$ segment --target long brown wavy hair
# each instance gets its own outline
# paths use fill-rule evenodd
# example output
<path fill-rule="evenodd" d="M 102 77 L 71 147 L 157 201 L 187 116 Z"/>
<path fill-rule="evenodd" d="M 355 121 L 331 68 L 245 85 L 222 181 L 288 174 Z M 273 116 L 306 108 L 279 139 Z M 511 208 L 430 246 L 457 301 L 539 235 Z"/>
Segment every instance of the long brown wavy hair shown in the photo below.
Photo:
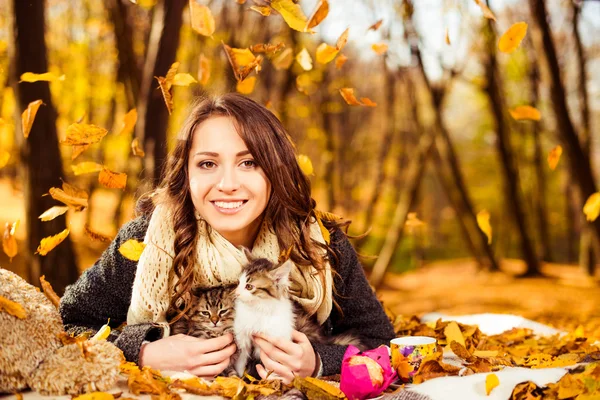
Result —
<path fill-rule="evenodd" d="M 191 305 L 191 290 L 194 283 L 198 226 L 190 194 L 188 176 L 188 162 L 195 130 L 204 121 L 212 117 L 221 116 L 231 117 L 238 133 L 245 143 L 258 166 L 260 166 L 271 183 L 271 193 L 264 215 L 277 238 L 281 249 L 291 249 L 289 255 L 293 262 L 300 266 L 313 265 L 322 276 L 324 272 L 322 249 L 336 258 L 330 246 L 313 241 L 310 237 L 310 223 L 314 222 L 316 201 L 311 197 L 311 183 L 300 168 L 295 155 L 294 146 L 278 118 L 266 108 L 251 99 L 235 93 L 201 99 L 193 105 L 180 131 L 174 148 L 169 156 L 162 181 L 158 188 L 148 196 L 143 196 L 138 203 L 138 211 L 148 212 L 159 202 L 166 205 L 171 212 L 175 234 L 173 268 L 178 279 L 167 314 L 171 324 L 185 315 Z M 327 221 L 326 226 L 331 230 L 344 224 Z M 152 202 L 147 201 L 152 196 Z"/>

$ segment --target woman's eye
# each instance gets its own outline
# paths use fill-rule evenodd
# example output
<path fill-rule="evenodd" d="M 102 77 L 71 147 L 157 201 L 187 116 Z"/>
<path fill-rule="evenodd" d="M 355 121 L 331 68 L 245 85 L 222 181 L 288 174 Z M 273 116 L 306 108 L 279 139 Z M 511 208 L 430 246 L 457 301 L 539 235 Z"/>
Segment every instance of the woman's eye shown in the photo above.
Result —
<path fill-rule="evenodd" d="M 249 291 L 253 290 L 254 288 L 254 286 L 250 284 L 246 284 L 245 289 Z"/>
<path fill-rule="evenodd" d="M 244 167 L 251 168 L 255 166 L 256 166 L 256 162 L 253 160 L 245 160 L 247 161 L 243 161 L 243 163 L 242 163 Z"/>
<path fill-rule="evenodd" d="M 206 161 L 199 163 L 199 165 L 198 165 L 200 168 L 209 169 L 213 168 L 216 164 L 214 162 L 210 161 Z"/>

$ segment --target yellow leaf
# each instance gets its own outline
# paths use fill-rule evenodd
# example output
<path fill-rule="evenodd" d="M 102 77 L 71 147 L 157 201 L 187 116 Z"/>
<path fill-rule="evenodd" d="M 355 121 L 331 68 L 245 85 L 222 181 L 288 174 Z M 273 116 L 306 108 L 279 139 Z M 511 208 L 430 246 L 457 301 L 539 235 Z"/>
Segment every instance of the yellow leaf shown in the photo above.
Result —
<path fill-rule="evenodd" d="M 126 258 L 134 261 L 138 261 L 140 257 L 146 246 L 147 245 L 134 239 L 129 239 L 119 247 L 118 251 Z"/>
<path fill-rule="evenodd" d="M 85 145 L 76 145 L 72 146 L 72 153 L 71 160 L 73 160 L 76 158 L 91 146 L 92 145 L 87 144 Z"/>
<path fill-rule="evenodd" d="M 99 183 L 108 188 L 123 189 L 125 188 L 127 180 L 127 173 L 118 173 L 111 171 L 104 167 L 102 168 L 98 177 Z"/>
<path fill-rule="evenodd" d="M 448 346 L 453 340 L 460 344 L 464 347 L 466 347 L 465 341 L 462 333 L 459 326 L 455 321 L 451 321 L 444 329 L 444 333 Z"/>
<path fill-rule="evenodd" d="M 298 162 L 301 169 L 304 174 L 308 176 L 309 175 L 313 175 L 314 171 L 312 163 L 310 159 L 307 155 L 300 154 L 299 156 L 298 154 Z"/>
<path fill-rule="evenodd" d="M 492 228 L 490 222 L 490 215 L 488 211 L 487 210 L 483 210 L 478 213 L 476 217 L 478 226 L 486 235 L 488 239 L 488 244 L 491 244 L 492 238 Z"/>
<path fill-rule="evenodd" d="M 338 51 L 341 51 L 345 46 L 347 42 L 349 33 L 349 28 L 347 28 L 340 36 L 337 41 L 336 43 L 336 47 Z"/>
<path fill-rule="evenodd" d="M 329 10 L 329 4 L 327 0 L 320 0 L 315 7 L 315 9 L 310 17 L 304 30 L 308 31 L 312 28 L 318 25 L 327 17 Z"/>
<path fill-rule="evenodd" d="M 450 37 L 449 36 L 449 32 L 448 28 L 446 28 L 445 35 L 445 41 L 447 45 L 451 45 Z"/>
<path fill-rule="evenodd" d="M 313 62 L 311 57 L 307 49 L 303 48 L 296 56 L 296 60 L 305 71 L 309 71 L 313 69 Z"/>
<path fill-rule="evenodd" d="M 518 48 L 520 44 L 526 35 L 528 26 L 528 24 L 524 22 L 517 22 L 510 27 L 500 38 L 498 44 L 498 49 L 502 52 L 507 53 L 511 53 Z"/>
<path fill-rule="evenodd" d="M 254 76 L 246 78 L 244 81 L 237 82 L 236 86 L 236 90 L 240 93 L 245 94 L 247 95 L 253 93 L 255 86 L 257 78 Z"/>
<path fill-rule="evenodd" d="M 248 49 L 242 49 L 232 48 L 224 43 L 223 46 L 237 81 L 243 81 L 253 70 L 260 71 L 260 65 L 263 59 L 262 55 L 256 56 Z"/>
<path fill-rule="evenodd" d="M 585 333 L 584 328 L 582 325 L 579 325 L 573 333 L 574 337 L 579 338 L 583 338 L 585 337 Z"/>
<path fill-rule="evenodd" d="M 4 253 L 9 257 L 11 263 L 13 258 L 18 254 L 18 247 L 15 235 L 16 230 L 19 224 L 19 219 L 12 224 L 6 222 L 5 226 L 5 230 L 3 235 L 2 244 Z"/>
<path fill-rule="evenodd" d="M 496 19 L 494 15 L 490 9 L 489 9 L 485 3 L 485 0 L 475 0 L 476 4 L 479 6 L 483 13 L 484 17 L 492 20 L 496 21 Z"/>
<path fill-rule="evenodd" d="M 287 48 L 280 53 L 271 60 L 273 67 L 277 70 L 287 70 L 291 65 L 294 59 L 293 52 L 292 48 Z"/>
<path fill-rule="evenodd" d="M 272 10 L 270 7 L 266 6 L 251 6 L 250 9 L 257 12 L 266 17 L 270 15 Z"/>
<path fill-rule="evenodd" d="M 69 206 L 53 206 L 38 217 L 42 221 L 46 222 L 54 219 L 59 216 L 64 214 L 65 213 L 69 210 Z"/>
<path fill-rule="evenodd" d="M 558 383 L 558 399 L 565 399 L 578 398 L 579 395 L 583 393 L 585 389 L 584 382 L 568 373 L 562 377 Z M 597 397 L 598 392 L 595 393 Z"/>
<path fill-rule="evenodd" d="M 335 66 L 339 71 L 348 59 L 344 54 L 340 54 L 336 59 Z"/>
<path fill-rule="evenodd" d="M 56 200 L 61 202 L 71 207 L 76 211 L 81 211 L 88 207 L 88 199 L 87 192 L 84 196 L 80 196 L 67 193 L 65 190 L 53 187 L 49 190 L 49 194 Z"/>
<path fill-rule="evenodd" d="M 473 350 L 473 355 L 477 357 L 483 358 L 492 357 L 497 357 L 498 355 L 498 351 L 496 350 L 475 350 L 474 352 Z"/>
<path fill-rule="evenodd" d="M 371 46 L 374 52 L 379 55 L 382 55 L 386 53 L 388 49 L 388 45 L 384 43 L 376 43 Z"/>
<path fill-rule="evenodd" d="M 104 392 L 93 392 L 84 394 L 81 395 L 73 398 L 73 400 L 114 400 L 114 395 Z"/>
<path fill-rule="evenodd" d="M 180 63 L 178 62 L 174 62 L 169 69 L 165 77 L 155 77 L 158 81 L 168 112 L 171 114 L 173 109 L 173 102 L 172 97 L 170 91 L 175 76 Z"/>
<path fill-rule="evenodd" d="M 360 102 L 356 97 L 353 88 L 342 88 L 339 90 L 341 95 L 344 99 L 348 105 L 355 106 L 360 106 L 375 107 L 377 104 L 370 99 L 365 97 L 361 97 Z"/>
<path fill-rule="evenodd" d="M 255 61 L 256 57 L 248 48 L 241 49 L 237 48 L 231 48 L 231 52 L 236 63 L 238 67 L 243 67 L 249 65 Z"/>
<path fill-rule="evenodd" d="M 74 123 L 67 127 L 66 134 L 66 138 L 59 143 L 63 144 L 70 145 L 90 145 L 98 142 L 109 132 L 105 129 L 91 124 Z"/>
<path fill-rule="evenodd" d="M 58 80 L 65 81 L 65 75 L 59 76 L 52 72 L 48 72 L 39 74 L 28 72 L 22 74 L 20 78 L 20 82 L 29 82 L 31 83 L 41 81 L 53 81 Z"/>
<path fill-rule="evenodd" d="M 535 107 L 524 105 L 526 106 L 518 106 L 513 109 L 509 110 L 509 112 L 513 119 L 518 120 L 532 120 L 537 121 L 541 120 L 541 113 Z"/>
<path fill-rule="evenodd" d="M 316 54 L 316 61 L 322 64 L 326 64 L 332 61 L 337 55 L 340 51 L 335 47 L 330 46 L 326 43 L 322 43 L 317 47 Z"/>
<path fill-rule="evenodd" d="M 7 165 L 10 158 L 10 154 L 8 151 L 4 151 L 4 150 L 0 152 L 0 169 L 6 166 Z"/>
<path fill-rule="evenodd" d="M 555 170 L 562 154 L 562 146 L 558 145 L 555 147 L 549 152 L 547 160 L 549 166 L 551 170 Z"/>
<path fill-rule="evenodd" d="M 210 78 L 211 71 L 211 61 L 207 57 L 206 58 L 202 52 L 199 59 L 198 78 L 199 83 L 203 86 L 207 84 Z"/>
<path fill-rule="evenodd" d="M 85 234 L 91 239 L 95 241 L 99 241 L 105 243 L 111 242 L 113 239 L 113 237 L 110 237 L 96 232 L 90 229 L 88 225 L 85 225 L 84 230 L 85 228 Z"/>
<path fill-rule="evenodd" d="M 198 83 L 198 81 L 189 74 L 187 73 L 177 73 L 174 78 L 172 84 L 176 86 L 188 86 L 194 83 Z"/>
<path fill-rule="evenodd" d="M 280 13 L 289 27 L 297 31 L 303 32 L 307 32 L 306 28 L 307 24 L 307 18 L 304 14 L 300 6 L 291 0 L 273 0 L 270 5 L 274 9 Z"/>
<path fill-rule="evenodd" d="M 381 25 L 383 21 L 383 19 L 380 19 L 368 28 L 367 31 L 371 30 L 375 31 L 378 30 Z"/>
<path fill-rule="evenodd" d="M 5 312 L 20 319 L 24 319 L 27 317 L 27 313 L 21 304 L 12 301 L 0 295 L 0 312 Z"/>
<path fill-rule="evenodd" d="M 302 93 L 306 95 L 311 95 L 315 93 L 318 89 L 316 84 L 312 81 L 311 76 L 307 73 L 303 73 L 298 75 L 296 79 L 296 86 L 298 90 Z"/>
<path fill-rule="evenodd" d="M 198 33 L 205 36 L 212 36 L 215 30 L 215 20 L 210 9 L 207 6 L 201 5 L 194 0 L 189 0 L 190 13 L 190 17 L 192 29 Z"/>
<path fill-rule="evenodd" d="M 62 186 L 62 190 L 68 195 L 73 197 L 82 198 L 88 199 L 89 197 L 88 193 L 84 190 L 69 184 L 70 183 L 64 182 L 63 182 Z"/>
<path fill-rule="evenodd" d="M 127 135 L 131 133 L 137 121 L 138 113 L 137 115 L 137 110 L 134 108 L 129 111 L 124 117 L 124 118 L 119 136 L 123 135 Z"/>
<path fill-rule="evenodd" d="M 102 170 L 102 165 L 94 162 L 85 161 L 87 162 L 82 162 L 78 164 L 74 165 L 71 166 L 73 173 L 77 176 L 85 174 L 98 172 Z"/>
<path fill-rule="evenodd" d="M 24 137 L 28 138 L 39 107 L 43 104 L 42 100 L 37 100 L 28 104 L 27 109 L 23 112 L 21 117 L 22 119 L 22 125 Z"/>
<path fill-rule="evenodd" d="M 600 192 L 596 192 L 589 196 L 583 208 L 583 211 L 586 216 L 587 221 L 595 221 L 600 213 Z"/>
<path fill-rule="evenodd" d="M 70 232 L 68 228 L 55 235 L 47 237 L 42 239 L 37 249 L 36 254 L 39 254 L 43 256 L 47 255 L 47 254 L 62 242 L 63 242 Z"/>
<path fill-rule="evenodd" d="M 132 152 L 134 156 L 145 157 L 145 153 L 139 143 L 139 139 L 137 138 L 138 137 L 134 138 L 131 144 L 131 146 Z"/>
<path fill-rule="evenodd" d="M 92 340 L 106 340 L 110 334 L 111 330 L 110 326 L 108 324 L 104 324 L 98 331 L 91 339 Z"/>
<path fill-rule="evenodd" d="M 324 226 L 321 219 L 317 216 L 316 219 L 324 239 L 325 243 L 329 244 L 330 242 L 330 233 L 328 229 Z"/>
<path fill-rule="evenodd" d="M 488 374 L 486 377 L 486 394 L 489 396 L 492 390 L 500 384 L 498 377 L 495 374 L 491 373 L 493 374 Z"/>

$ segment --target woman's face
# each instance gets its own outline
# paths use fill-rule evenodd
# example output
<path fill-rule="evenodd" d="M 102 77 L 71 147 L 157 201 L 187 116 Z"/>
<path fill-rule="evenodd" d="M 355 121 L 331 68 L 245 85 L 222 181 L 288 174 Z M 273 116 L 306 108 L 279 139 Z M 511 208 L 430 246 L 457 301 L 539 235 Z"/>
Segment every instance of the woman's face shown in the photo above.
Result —
<path fill-rule="evenodd" d="M 255 162 L 246 145 L 237 132 L 231 118 L 224 115 L 210 118 L 198 125 L 193 134 L 193 140 L 188 163 L 188 175 L 191 197 L 195 208 L 208 224 L 234 245 L 251 248 L 260 227 L 263 213 L 269 200 L 271 185 L 264 172 Z"/>

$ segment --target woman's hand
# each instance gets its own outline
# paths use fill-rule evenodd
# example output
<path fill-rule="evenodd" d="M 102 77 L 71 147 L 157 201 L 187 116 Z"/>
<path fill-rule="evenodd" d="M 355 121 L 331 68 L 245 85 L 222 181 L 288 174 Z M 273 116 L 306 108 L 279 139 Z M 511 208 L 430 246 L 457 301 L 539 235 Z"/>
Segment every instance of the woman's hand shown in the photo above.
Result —
<path fill-rule="evenodd" d="M 236 352 L 236 346 L 233 340 L 233 335 L 230 333 L 214 339 L 203 339 L 181 334 L 171 336 L 143 345 L 140 351 L 139 363 L 142 367 L 148 365 L 155 369 L 177 371 L 186 371 L 197 376 L 211 378 L 221 373 L 230 364 L 230 357 Z"/>
<path fill-rule="evenodd" d="M 301 377 L 311 376 L 315 370 L 316 364 L 316 355 L 312 345 L 304 333 L 294 330 L 292 333 L 292 341 L 279 338 L 272 337 L 262 334 L 254 336 L 254 342 L 260 348 L 262 365 L 257 365 L 257 371 L 264 380 L 270 370 L 286 383 L 290 383 L 296 376 Z"/>

